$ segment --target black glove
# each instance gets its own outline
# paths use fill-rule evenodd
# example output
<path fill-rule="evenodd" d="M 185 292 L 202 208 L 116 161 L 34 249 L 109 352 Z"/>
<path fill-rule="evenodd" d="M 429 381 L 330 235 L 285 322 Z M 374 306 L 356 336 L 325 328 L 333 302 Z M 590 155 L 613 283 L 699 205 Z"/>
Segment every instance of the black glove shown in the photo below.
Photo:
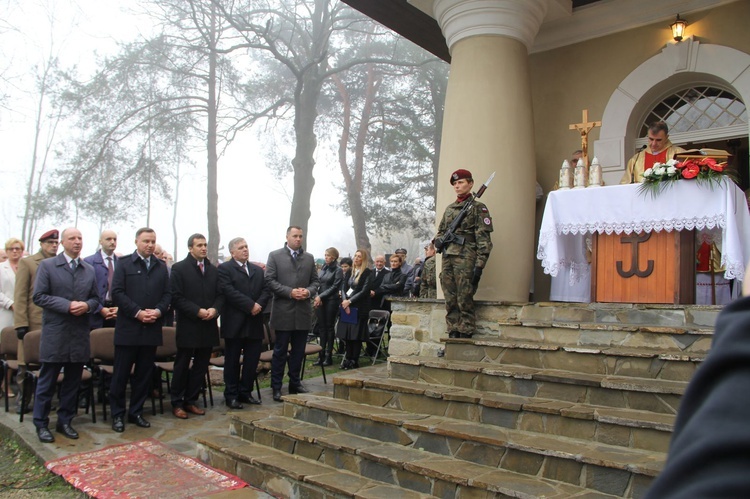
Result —
<path fill-rule="evenodd" d="M 483 272 L 483 268 L 475 267 L 474 269 L 472 281 L 472 285 L 476 288 L 477 288 L 481 278 Z"/>
<path fill-rule="evenodd" d="M 28 327 L 18 327 L 20 328 L 16 328 L 16 332 L 18 340 L 23 340 L 24 336 L 28 333 L 29 329 Z"/>

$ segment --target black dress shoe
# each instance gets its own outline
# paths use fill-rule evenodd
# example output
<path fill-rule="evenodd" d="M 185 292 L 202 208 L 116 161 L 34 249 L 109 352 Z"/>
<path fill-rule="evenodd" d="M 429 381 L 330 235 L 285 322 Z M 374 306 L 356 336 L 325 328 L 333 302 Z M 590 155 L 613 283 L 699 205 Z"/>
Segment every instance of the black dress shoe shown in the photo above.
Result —
<path fill-rule="evenodd" d="M 43 443 L 51 443 L 55 441 L 54 435 L 50 432 L 49 428 L 45 427 L 40 427 L 42 428 L 37 428 L 37 433 L 39 440 Z"/>
<path fill-rule="evenodd" d="M 274 389 L 273 392 L 273 400 L 277 402 L 282 402 L 282 394 L 281 390 L 278 389 Z"/>
<path fill-rule="evenodd" d="M 460 333 L 460 338 L 467 339 L 468 339 L 472 338 L 472 334 L 470 333 Z"/>
<path fill-rule="evenodd" d="M 321 365 L 325 367 L 326 366 L 331 366 L 333 363 L 330 355 L 329 355 L 325 357 L 325 359 Z"/>
<path fill-rule="evenodd" d="M 78 439 L 79 435 L 77 431 L 69 424 L 62 424 L 58 423 L 56 426 L 56 431 L 71 439 Z"/>
<path fill-rule="evenodd" d="M 129 414 L 128 418 L 128 422 L 136 425 L 143 428 L 149 428 L 151 425 L 148 421 L 144 419 L 142 415 L 138 415 L 134 416 Z"/>
<path fill-rule="evenodd" d="M 230 399 L 225 402 L 227 407 L 227 408 L 234 409 L 243 409 L 243 405 L 236 399 Z"/>
<path fill-rule="evenodd" d="M 302 394 L 309 393 L 309 392 L 302 384 L 295 386 L 290 386 L 289 389 L 289 393 L 292 394 Z"/>
<path fill-rule="evenodd" d="M 453 331 L 449 332 L 449 338 L 460 338 L 460 333 L 457 331 Z"/>
<path fill-rule="evenodd" d="M 115 416 L 114 418 L 113 416 L 112 429 L 116 432 L 120 433 L 124 432 L 125 428 L 124 419 L 122 416 Z"/>
<path fill-rule="evenodd" d="M 255 399 L 252 395 L 246 396 L 242 396 L 242 395 L 238 397 L 239 402 L 246 403 L 253 405 L 260 405 L 262 401 Z"/>

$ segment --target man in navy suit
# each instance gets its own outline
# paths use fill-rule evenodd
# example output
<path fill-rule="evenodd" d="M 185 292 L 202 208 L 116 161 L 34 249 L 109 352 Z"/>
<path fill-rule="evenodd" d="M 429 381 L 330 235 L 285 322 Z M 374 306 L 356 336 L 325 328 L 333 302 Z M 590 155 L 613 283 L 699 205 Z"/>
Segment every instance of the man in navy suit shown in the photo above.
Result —
<path fill-rule="evenodd" d="M 157 347 L 162 344 L 162 330 L 163 320 L 171 301 L 169 277 L 165 263 L 153 256 L 156 239 L 155 231 L 150 228 L 140 228 L 136 234 L 136 251 L 131 255 L 118 260 L 112 287 L 112 298 L 119 311 L 115 329 L 115 358 L 110 393 L 110 402 L 113 419 L 112 429 L 117 432 L 123 432 L 125 428 L 124 422 L 126 389 L 133 368 L 128 422 L 147 428 L 151 425 L 142 415 L 144 404 L 149 392 Z"/>
<path fill-rule="evenodd" d="M 63 230 L 61 237 L 64 253 L 40 262 L 35 278 L 33 302 L 43 309 L 42 332 L 40 348 L 41 369 L 37 385 L 33 414 L 38 437 L 42 443 L 54 442 L 54 437 L 48 428 L 51 403 L 57 384 L 58 375 L 65 370 L 59 396 L 60 400 L 56 430 L 68 438 L 76 439 L 80 436 L 70 424 L 77 411 L 76 403 L 84 363 L 90 360 L 89 316 L 100 312 L 101 307 L 93 268 L 79 258 L 82 245 L 81 232 L 73 227 Z"/>
<path fill-rule="evenodd" d="M 230 240 L 228 246 L 232 259 L 219 266 L 219 284 L 221 292 L 225 298 L 225 303 L 221 318 L 221 334 L 225 341 L 225 364 L 224 368 L 225 398 L 227 407 L 234 409 L 243 409 L 242 403 L 261 404 L 252 395 L 252 390 L 262 346 L 264 331 L 263 312 L 271 298 L 271 293 L 265 282 L 263 269 L 249 262 L 249 252 L 247 243 L 242 237 Z M 244 360 L 240 373 L 240 357 L 244 352 Z"/>
<path fill-rule="evenodd" d="M 92 266 L 95 272 L 97 285 L 100 295 L 100 301 L 104 305 L 99 315 L 91 315 L 91 329 L 106 327 L 114 327 L 117 314 L 117 308 L 112 300 L 111 291 L 114 273 L 118 258 L 114 253 L 117 245 L 117 234 L 111 230 L 105 230 L 101 233 L 99 242 L 100 246 L 100 250 L 84 259 L 84 261 Z"/>

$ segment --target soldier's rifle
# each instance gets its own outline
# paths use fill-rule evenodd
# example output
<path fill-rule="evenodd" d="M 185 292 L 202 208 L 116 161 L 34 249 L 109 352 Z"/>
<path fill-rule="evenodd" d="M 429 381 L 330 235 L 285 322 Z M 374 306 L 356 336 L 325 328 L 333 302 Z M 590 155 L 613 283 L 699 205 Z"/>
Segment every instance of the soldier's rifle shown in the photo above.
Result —
<path fill-rule="evenodd" d="M 495 172 L 493 172 L 484 184 L 480 188 L 476 194 L 472 193 L 471 198 L 465 201 L 464 205 L 459 213 L 446 230 L 442 237 L 435 238 L 434 245 L 437 253 L 441 253 L 449 244 L 454 243 L 461 245 L 465 244 L 465 236 L 457 235 L 455 232 L 468 214 L 473 205 L 473 201 L 481 197 L 495 176 Z"/>

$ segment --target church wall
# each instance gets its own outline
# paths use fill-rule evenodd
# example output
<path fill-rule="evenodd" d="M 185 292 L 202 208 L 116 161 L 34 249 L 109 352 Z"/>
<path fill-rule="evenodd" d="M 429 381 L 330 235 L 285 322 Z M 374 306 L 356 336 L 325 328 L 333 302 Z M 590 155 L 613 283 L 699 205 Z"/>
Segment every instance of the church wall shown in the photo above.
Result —
<path fill-rule="evenodd" d="M 590 121 L 601 120 L 605 108 L 612 94 L 626 77 L 643 62 L 657 54 L 672 40 L 668 22 L 662 21 L 654 24 L 549 51 L 531 55 L 529 62 L 534 112 L 537 178 L 546 194 L 556 181 L 562 161 L 570 157 L 571 152 L 580 148 L 580 133 L 568 129 L 568 124 L 581 122 L 581 109 L 588 109 Z M 750 37 L 744 35 L 750 14 L 750 1 L 743 0 L 709 10 L 681 15 L 689 22 L 686 34 L 692 36 L 702 44 L 724 45 L 750 54 Z M 548 300 L 550 281 L 549 276 L 544 275 L 538 260 L 535 260 L 535 300 Z M 595 156 L 594 142 L 599 138 L 599 128 L 594 128 L 589 137 L 589 157 Z M 537 203 L 536 229 L 538 233 L 545 201 Z"/>

